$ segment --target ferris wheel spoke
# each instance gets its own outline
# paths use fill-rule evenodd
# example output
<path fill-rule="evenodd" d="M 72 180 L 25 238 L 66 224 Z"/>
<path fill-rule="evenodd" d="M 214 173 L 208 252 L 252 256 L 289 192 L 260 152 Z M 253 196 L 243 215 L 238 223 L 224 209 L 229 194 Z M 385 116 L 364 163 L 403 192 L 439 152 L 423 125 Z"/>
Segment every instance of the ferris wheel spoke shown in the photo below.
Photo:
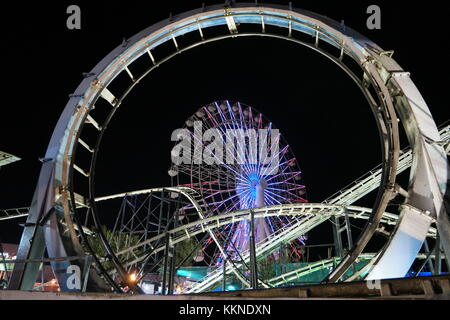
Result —
<path fill-rule="evenodd" d="M 268 190 L 279 191 L 284 192 L 294 197 L 295 198 L 299 198 L 299 196 L 298 195 L 291 192 L 290 190 L 299 190 L 299 188 L 293 189 L 282 189 L 269 187 L 267 188 Z"/>
<path fill-rule="evenodd" d="M 275 198 L 276 197 L 277 197 L 284 201 L 286 201 L 286 198 L 282 196 L 272 192 L 268 190 L 264 190 L 267 191 L 267 197 L 273 201 L 274 201 L 278 204 L 282 204 L 283 203 Z"/>
<path fill-rule="evenodd" d="M 248 191 L 246 191 L 242 193 L 240 203 L 242 203 L 241 208 L 250 208 L 254 207 L 254 205 L 251 193 Z"/>
<path fill-rule="evenodd" d="M 306 187 L 303 185 L 298 184 L 293 182 L 289 182 L 289 180 L 292 180 L 292 177 L 289 177 L 288 179 L 282 180 L 278 182 L 273 182 L 270 184 L 271 186 L 280 185 L 292 186 L 294 188 L 298 188 L 302 189 Z"/>
<path fill-rule="evenodd" d="M 207 107 L 204 107 L 205 112 L 207 113 L 208 117 L 213 123 L 214 126 L 218 126 L 219 124 L 217 120 L 213 117 L 211 113 L 208 109 Z"/>
<path fill-rule="evenodd" d="M 274 233 L 276 229 L 275 229 L 273 225 L 272 220 L 272 219 L 268 217 L 264 219 L 268 222 L 269 227 L 272 232 L 273 233 Z"/>
<path fill-rule="evenodd" d="M 219 205 L 215 207 L 215 211 L 218 211 L 220 207 L 225 206 L 230 200 L 235 198 L 239 196 L 236 194 L 234 195 L 233 195 L 224 200 L 212 203 L 212 205 L 214 205 L 219 204 Z M 236 203 L 238 203 L 237 201 Z M 230 211 L 229 209 L 228 211 Z"/>
<path fill-rule="evenodd" d="M 273 180 L 274 179 L 278 178 L 286 174 L 286 170 L 289 168 L 287 167 L 285 168 L 281 171 L 281 172 L 277 174 L 272 176 L 271 178 L 267 179 L 268 182 Z M 292 175 L 296 173 L 294 170 L 293 172 L 289 173 Z M 301 171 L 297 171 L 298 174 L 301 174 Z"/>
<path fill-rule="evenodd" d="M 267 126 L 268 132 L 267 137 L 264 144 L 265 148 L 266 148 L 265 157 L 263 161 L 261 161 L 261 164 L 267 164 L 267 160 L 269 155 L 269 150 L 267 150 L 268 144 L 267 145 L 267 140 L 270 136 L 271 139 L 272 127 L 272 123 L 269 123 L 268 128 Z M 266 176 L 269 174 L 264 169 L 263 167 L 262 175 Z M 270 140 L 272 146 L 273 144 L 274 143 L 279 143 L 279 140 L 275 141 L 277 142 L 271 141 Z M 271 154 L 272 157 L 272 159 L 274 155 Z M 260 143 L 262 143 L 261 141 Z M 277 156 L 278 158 L 278 155 Z"/>
<path fill-rule="evenodd" d="M 272 176 L 272 178 L 275 176 L 279 176 L 285 174 L 289 170 L 291 165 L 294 164 L 295 164 L 296 159 L 294 158 L 291 159 L 277 165 L 273 166 L 273 168 L 270 168 L 272 169 L 264 174 L 267 176 Z M 270 166 L 267 166 L 264 168 L 266 172 Z M 275 173 L 273 172 L 276 170 L 277 170 Z"/>

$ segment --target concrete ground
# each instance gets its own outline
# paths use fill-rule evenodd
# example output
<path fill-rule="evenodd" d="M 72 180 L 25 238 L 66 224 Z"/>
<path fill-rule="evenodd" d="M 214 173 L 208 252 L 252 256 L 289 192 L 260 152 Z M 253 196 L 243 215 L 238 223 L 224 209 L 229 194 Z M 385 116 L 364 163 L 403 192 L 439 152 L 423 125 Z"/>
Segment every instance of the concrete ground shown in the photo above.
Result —
<path fill-rule="evenodd" d="M 58 292 L 16 291 L 0 290 L 0 300 L 253 300 L 257 299 L 272 300 L 305 300 L 366 299 L 380 299 L 393 300 L 404 299 L 408 300 L 413 299 L 450 300 L 450 275 L 439 276 L 382 280 L 378 282 L 370 282 L 362 281 L 356 282 L 300 286 L 281 288 L 205 293 L 200 294 L 167 296 L 161 295 L 148 295 L 101 293 L 80 293 Z"/>

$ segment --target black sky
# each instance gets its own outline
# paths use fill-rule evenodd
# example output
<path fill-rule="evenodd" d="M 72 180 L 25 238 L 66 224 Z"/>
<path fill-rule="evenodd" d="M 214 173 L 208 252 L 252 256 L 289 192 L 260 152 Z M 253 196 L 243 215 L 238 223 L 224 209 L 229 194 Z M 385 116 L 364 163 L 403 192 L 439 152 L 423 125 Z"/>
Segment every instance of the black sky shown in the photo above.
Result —
<path fill-rule="evenodd" d="M 321 201 L 379 163 L 381 157 L 377 131 L 372 114 L 361 93 L 341 70 L 323 57 L 305 48 L 279 40 L 257 39 L 232 39 L 201 47 L 178 56 L 167 64 L 163 65 L 137 87 L 122 105 L 105 136 L 97 170 L 97 194 L 102 195 L 142 188 L 170 185 L 167 169 L 170 162 L 170 134 L 201 106 L 216 100 L 226 99 L 243 102 L 261 111 L 276 124 L 291 146 L 303 171 L 310 202 Z M 23 160 L 0 170 L 0 208 L 29 206 L 40 169 L 39 157 L 43 156 L 55 124 L 68 99 L 82 79 L 82 73 L 90 71 L 104 56 L 126 38 L 169 16 L 202 6 L 202 1 L 165 2 L 156 4 L 152 1 L 77 1 L 76 0 L 2 4 L 1 10 L 3 99 L 0 111 L 0 150 L 19 156 Z M 386 50 L 395 49 L 394 57 L 405 70 L 411 72 L 412 78 L 427 102 L 438 125 L 450 118 L 447 97 L 448 53 L 445 49 L 448 38 L 447 15 L 441 2 L 394 1 L 396 5 L 377 1 L 315 1 L 293 1 L 293 6 L 313 11 L 340 21 L 365 35 Z M 382 10 L 382 30 L 366 29 L 366 7 L 371 4 L 379 4 Z M 77 3 L 82 9 L 82 30 L 66 29 L 66 7 Z M 20 235 L 19 221 L 1 222 L 0 232 L 3 242 L 17 242 Z M 285 4 L 289 1 L 270 1 Z"/>

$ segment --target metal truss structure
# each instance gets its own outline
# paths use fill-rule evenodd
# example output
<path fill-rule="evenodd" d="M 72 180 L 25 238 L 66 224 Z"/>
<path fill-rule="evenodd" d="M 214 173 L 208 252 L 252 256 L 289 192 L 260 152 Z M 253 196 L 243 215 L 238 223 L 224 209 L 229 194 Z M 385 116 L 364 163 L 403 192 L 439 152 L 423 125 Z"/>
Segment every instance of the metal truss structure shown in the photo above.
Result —
<path fill-rule="evenodd" d="M 287 205 L 265 208 L 262 215 L 257 210 L 256 215 L 261 217 L 287 215 L 298 216 L 305 214 L 318 216 L 320 224 L 332 218 L 347 218 L 369 220 L 371 209 L 350 205 L 378 187 L 380 181 L 381 165 L 371 170 L 350 185 L 328 198 L 321 204 L 308 204 L 292 206 Z M 188 204 L 192 205 L 197 211 L 196 220 L 190 224 L 171 230 L 166 230 L 171 236 L 173 243 L 178 243 L 205 231 L 214 229 L 248 219 L 249 213 L 245 211 L 233 212 L 227 215 L 213 216 L 208 219 L 198 219 L 208 214 L 202 208 L 201 202 L 196 201 L 202 199 L 195 190 L 185 187 L 168 187 L 166 188 L 153 188 L 99 197 L 94 200 L 98 202 L 109 201 L 116 199 L 128 199 L 145 195 L 160 194 L 164 192 L 175 192 L 185 197 Z M 306 267 L 302 267 L 276 277 L 268 281 L 268 286 L 276 286 L 286 283 L 291 280 L 325 268 L 329 268 L 335 264 L 337 258 L 318 261 Z M 166 250 L 164 242 L 165 233 L 158 231 L 154 237 L 142 239 L 141 243 L 137 243 L 131 248 L 118 252 L 118 256 L 123 256 L 144 247 L 154 248 L 153 256 Z M 30 208 L 19 208 L 0 211 L 0 221 L 27 216 Z M 412 162 L 411 150 L 407 148 L 402 151 L 399 163 L 397 175 L 410 167 Z M 399 215 L 385 212 L 380 222 L 382 225 L 393 226 L 397 224 Z M 439 131 L 442 142 L 450 143 L 450 125 L 446 125 Z M 143 256 L 139 257 L 132 255 L 136 258 L 124 264 L 125 269 L 134 266 L 143 260 Z M 211 277 L 212 281 L 204 278 L 203 283 L 216 283 L 222 281 L 223 273 L 217 272 L 216 277 Z M 276 248 L 288 238 L 275 238 L 267 239 L 268 244 L 273 241 L 272 248 Z M 436 238 L 437 230 L 431 226 L 427 237 Z M 365 259 L 372 260 L 376 254 L 359 255 L 359 259 Z M 294 227 L 297 232 L 294 237 L 311 229 L 304 229 Z M 419 254 L 419 258 L 425 258 L 424 254 Z M 92 234 L 86 227 L 85 233 Z M 229 264 L 227 268 L 233 268 L 233 264 Z M 194 287 L 192 292 L 197 292 Z M 258 259 L 261 256 L 258 251 Z M 137 215 L 134 210 L 133 216 Z M 250 284 L 245 281 L 246 286 Z M 120 219 L 120 214 L 116 217 Z M 291 229 L 288 225 L 286 229 Z M 148 249 L 143 251 L 148 253 Z"/>
<path fill-rule="evenodd" d="M 240 221 L 248 219 L 249 211 L 241 211 L 219 216 L 213 216 L 208 219 L 198 217 L 206 215 L 200 203 L 196 201 L 202 199 L 195 190 L 185 187 L 170 187 L 166 188 L 153 188 L 99 197 L 95 198 L 96 202 L 110 201 L 116 199 L 128 199 L 145 195 L 160 194 L 165 192 L 178 193 L 186 198 L 187 202 L 197 210 L 196 221 L 173 230 L 158 231 L 154 237 L 146 239 L 117 253 L 118 256 L 123 256 L 144 247 L 152 248 L 152 257 L 166 250 L 164 240 L 166 232 L 171 235 L 172 244 L 181 242 L 207 230 L 213 230 Z M 287 215 L 293 216 L 310 215 L 316 215 L 319 222 L 314 222 L 313 227 L 332 218 L 347 218 L 369 220 L 371 209 L 354 206 L 350 205 L 378 187 L 380 181 L 381 165 L 371 170 L 350 185 L 328 198 L 321 204 L 309 204 L 290 206 L 285 205 L 267 208 L 261 214 L 258 210 L 255 215 L 260 217 Z M 261 283 L 264 287 L 284 284 L 292 280 L 319 270 L 332 267 L 338 259 L 334 258 L 315 262 L 310 265 L 293 270 L 269 280 L 267 284 Z M 273 237 L 267 240 L 268 245 L 272 242 L 271 248 L 277 248 L 279 244 L 308 231 L 312 228 L 302 229 L 297 226 L 287 226 L 286 230 L 297 231 L 292 237 L 292 232 L 284 232 L 291 237 Z M 1 211 L 0 220 L 12 219 L 27 216 L 30 208 L 18 208 Z M 210 285 L 222 281 L 223 275 L 219 268 L 215 275 L 211 274 L 210 279 L 202 279 L 203 287 L 188 288 L 193 292 L 200 292 L 210 287 L 204 284 Z M 411 150 L 407 148 L 402 151 L 399 163 L 397 175 L 410 167 L 412 162 Z M 385 212 L 380 222 L 382 225 L 393 226 L 397 224 L 399 215 Z M 439 131 L 442 142 L 450 143 L 450 125 L 446 125 Z M 129 268 L 141 262 L 146 256 L 137 256 L 133 254 L 135 258 L 124 264 L 124 268 Z M 431 226 L 427 236 L 436 239 L 437 230 Z M 377 255 L 373 254 L 364 254 L 359 256 L 359 259 L 371 260 Z M 227 267 L 231 270 L 235 266 L 230 263 Z M 86 234 L 92 234 L 91 230 L 85 229 Z M 419 254 L 417 258 L 426 258 L 423 254 Z M 250 284 L 244 280 L 244 284 L 248 287 Z M 258 259 L 262 256 L 258 250 Z M 133 218 L 137 212 L 133 211 Z M 117 270 L 112 270 L 113 275 Z M 120 219 L 120 214 L 116 217 Z M 148 253 L 148 249 L 143 251 Z M 77 206 L 81 207 L 81 203 Z"/>
<path fill-rule="evenodd" d="M 279 243 L 291 240 L 330 218 L 363 217 L 368 220 L 359 237 L 328 276 L 327 282 L 337 282 L 363 253 L 365 247 L 382 223 L 394 223 L 395 227 L 386 244 L 371 260 L 367 279 L 403 277 L 417 256 L 427 236 L 438 233 L 446 258 L 450 253 L 450 226 L 444 200 L 447 189 L 449 172 L 447 160 L 448 144 L 444 145 L 427 105 L 410 78 L 392 57 L 393 52 L 384 50 L 368 39 L 351 29 L 328 18 L 306 11 L 277 5 L 240 3 L 229 6 L 210 6 L 184 13 L 151 26 L 121 44 L 96 65 L 71 96 L 55 128 L 47 150 L 20 244 L 14 271 L 9 283 L 9 289 L 32 289 L 39 264 L 26 261 L 43 258 L 45 249 L 50 259 L 78 255 L 78 261 L 52 261 L 52 268 L 63 291 L 72 291 L 67 285 L 67 269 L 72 263 L 82 267 L 86 256 L 93 256 L 95 268 L 91 268 L 88 274 L 88 290 L 97 291 L 112 289 L 122 291 L 113 273 L 123 280 L 128 279 L 129 270 L 120 256 L 139 248 L 134 246 L 118 252 L 113 249 L 102 229 L 94 181 L 97 157 L 106 128 L 123 101 L 139 82 L 161 64 L 181 53 L 198 46 L 233 37 L 269 37 L 281 39 L 310 48 L 334 62 L 351 78 L 364 94 L 377 122 L 382 152 L 382 164 L 347 189 L 326 200 L 324 204 L 294 204 L 239 211 L 217 216 L 206 216 L 201 206 L 195 207 L 202 199 L 189 190 L 162 188 L 171 191 L 181 193 L 194 205 L 200 220 L 167 231 L 157 237 L 168 237 L 165 246 L 156 246 L 151 250 L 165 250 L 167 256 L 171 244 L 207 231 L 214 239 L 215 226 L 255 216 L 280 215 L 298 215 L 299 219 L 291 225 L 287 225 L 256 246 L 256 256 L 263 256 L 271 252 Z M 214 270 L 202 281 L 188 288 L 187 292 L 197 292 L 206 290 L 219 280 L 223 273 L 234 273 L 244 284 L 249 283 L 237 266 L 232 264 L 224 271 Z M 368 209 L 349 206 L 355 201 L 379 186 L 374 208 Z M 94 251 L 85 231 L 87 217 L 93 221 L 88 230 L 100 238 L 105 255 L 101 257 Z M 400 193 L 405 199 L 399 216 L 386 213 L 387 204 Z M 410 162 L 411 166 L 409 185 L 402 187 L 395 182 L 397 173 L 406 169 Z M 400 149 L 399 122 L 404 127 L 411 150 L 402 154 Z M 126 77 L 130 84 L 121 92 L 115 92 L 111 86 L 118 77 Z M 172 44 L 173 52 L 160 57 L 159 49 L 164 44 Z M 199 37 L 182 47 L 177 40 L 187 35 Z M 132 291 L 142 292 L 134 282 L 125 283 Z M 240 32 L 244 24 L 255 28 L 255 32 Z M 149 65 L 145 71 L 138 73 L 137 62 Z M 242 261 L 250 261 L 250 252 L 241 252 Z M 214 37 L 205 37 L 206 30 L 216 32 Z M 151 243 L 157 238 L 149 238 L 145 244 Z M 429 229 L 434 221 L 437 228 Z M 339 229 L 335 237 L 341 237 Z M 448 126 L 444 134 L 448 135 Z M 107 266 L 112 266 L 113 272 Z"/>

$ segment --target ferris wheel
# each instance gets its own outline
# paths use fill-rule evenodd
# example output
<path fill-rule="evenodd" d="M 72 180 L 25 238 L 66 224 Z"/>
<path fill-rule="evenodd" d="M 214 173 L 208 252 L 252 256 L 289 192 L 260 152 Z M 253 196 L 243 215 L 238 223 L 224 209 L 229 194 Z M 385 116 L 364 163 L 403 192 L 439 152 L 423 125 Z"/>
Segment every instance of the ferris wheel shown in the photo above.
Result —
<path fill-rule="evenodd" d="M 172 179 L 172 186 L 183 186 L 196 190 L 204 201 L 204 211 L 211 215 L 218 215 L 240 210 L 257 208 L 267 206 L 306 202 L 306 189 L 302 182 L 302 172 L 290 147 L 271 121 L 254 108 L 239 102 L 232 103 L 226 100 L 214 102 L 201 108 L 185 121 L 183 141 L 175 146 L 172 152 L 172 157 L 176 156 L 177 148 L 183 143 L 184 153 L 194 151 L 187 156 L 183 155 L 185 161 L 172 165 L 168 172 Z M 216 233 L 231 256 L 248 249 L 250 226 L 246 219 L 219 229 Z M 285 216 L 259 218 L 255 220 L 255 239 L 257 243 L 268 239 L 281 228 L 294 222 L 297 218 Z M 199 252 L 197 260 L 201 260 L 206 252 L 210 252 L 209 264 L 217 264 L 222 261 L 224 253 L 219 250 L 207 250 L 212 241 L 209 237 Z M 305 235 L 291 242 L 291 254 L 301 256 L 295 245 L 304 242 Z M 213 143 L 200 147 L 214 135 Z M 215 149 L 210 148 L 214 142 Z"/>

